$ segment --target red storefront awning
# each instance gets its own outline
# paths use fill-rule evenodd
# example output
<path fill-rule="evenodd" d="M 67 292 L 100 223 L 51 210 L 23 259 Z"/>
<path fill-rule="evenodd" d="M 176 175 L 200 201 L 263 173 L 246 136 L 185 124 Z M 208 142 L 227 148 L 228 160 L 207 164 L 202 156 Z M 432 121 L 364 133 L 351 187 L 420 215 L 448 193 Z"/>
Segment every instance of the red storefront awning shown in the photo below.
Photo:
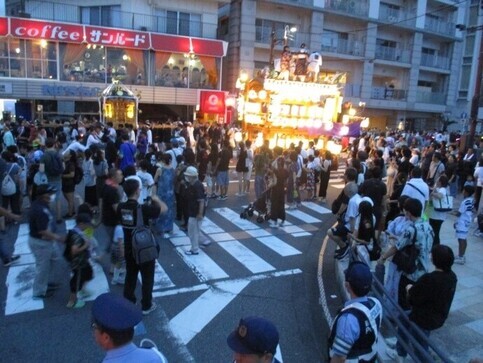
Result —
<path fill-rule="evenodd" d="M 188 53 L 192 50 L 195 55 L 214 57 L 223 57 L 226 52 L 225 42 L 220 40 L 197 38 L 132 30 L 66 23 L 16 18 L 0 17 L 0 36 L 10 35 L 17 38 L 28 39 L 43 39 L 53 41 L 72 43 L 82 43 L 143 50 L 151 49 L 158 51 L 173 53 Z"/>

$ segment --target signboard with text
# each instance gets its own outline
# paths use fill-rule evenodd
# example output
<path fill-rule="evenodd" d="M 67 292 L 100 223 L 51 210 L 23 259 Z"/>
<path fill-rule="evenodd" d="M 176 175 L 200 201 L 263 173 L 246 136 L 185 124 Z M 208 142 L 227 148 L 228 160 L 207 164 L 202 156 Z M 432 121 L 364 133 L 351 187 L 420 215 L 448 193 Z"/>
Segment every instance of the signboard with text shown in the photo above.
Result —
<path fill-rule="evenodd" d="M 202 90 L 204 91 L 200 91 L 200 112 L 203 113 L 223 115 L 225 114 L 225 100 L 226 94 L 222 91 L 206 91 Z"/>
<path fill-rule="evenodd" d="M 149 33 L 145 32 L 139 32 L 120 29 L 109 28 L 89 26 L 85 26 L 86 42 L 92 44 L 115 47 L 122 47 L 146 50 L 150 48 L 150 44 Z"/>

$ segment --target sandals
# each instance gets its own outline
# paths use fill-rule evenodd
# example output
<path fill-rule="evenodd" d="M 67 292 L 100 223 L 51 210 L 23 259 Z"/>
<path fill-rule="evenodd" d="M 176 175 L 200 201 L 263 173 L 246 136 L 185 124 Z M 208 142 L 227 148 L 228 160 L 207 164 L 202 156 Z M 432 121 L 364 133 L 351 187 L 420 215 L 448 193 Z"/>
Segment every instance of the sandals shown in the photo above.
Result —
<path fill-rule="evenodd" d="M 84 307 L 86 303 L 82 300 L 77 299 L 79 300 L 74 301 L 76 302 L 69 301 L 66 306 L 67 308 L 71 308 L 76 309 Z"/>

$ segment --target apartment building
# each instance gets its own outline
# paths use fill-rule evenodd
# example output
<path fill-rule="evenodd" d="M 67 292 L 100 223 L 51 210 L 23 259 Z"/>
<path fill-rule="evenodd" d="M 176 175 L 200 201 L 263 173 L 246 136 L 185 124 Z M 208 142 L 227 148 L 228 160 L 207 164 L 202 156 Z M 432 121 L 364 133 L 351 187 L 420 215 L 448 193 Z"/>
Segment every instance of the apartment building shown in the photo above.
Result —
<path fill-rule="evenodd" d="M 0 17 L 0 91 L 1 107 L 27 119 L 39 118 L 41 111 L 43 117 L 62 115 L 99 115 L 99 96 L 103 89 L 114 81 L 122 82 L 136 95 L 140 97 L 141 119 L 159 120 L 167 117 L 191 120 L 197 105 L 199 90 L 217 90 L 221 89 L 222 67 L 221 59 L 226 55 L 227 43 L 216 39 L 218 23 L 218 6 L 224 1 L 206 0 L 202 1 L 192 0 L 164 1 L 159 0 L 77 1 L 70 0 L 56 1 L 30 0 L 14 1 L 6 0 L 4 17 Z"/>
<path fill-rule="evenodd" d="M 464 119 L 468 117 L 476 79 L 481 31 L 466 32 L 465 27 L 483 24 L 479 0 L 458 1 L 446 0 L 234 0 L 220 8 L 219 37 L 230 42 L 225 64 L 224 86 L 234 92 L 236 80 L 241 69 L 253 75 L 268 65 L 272 48 L 276 58 L 280 56 L 287 29 L 296 28 L 295 32 L 290 32 L 287 40 L 291 50 L 298 51 L 304 42 L 309 52 L 317 51 L 323 56 L 322 75 L 340 75 L 339 82 L 345 100 L 358 108 L 359 115 L 371 118 L 370 126 L 382 129 L 401 127 L 420 129 L 442 128 L 441 119 L 458 120 L 457 130 L 461 130 Z"/>

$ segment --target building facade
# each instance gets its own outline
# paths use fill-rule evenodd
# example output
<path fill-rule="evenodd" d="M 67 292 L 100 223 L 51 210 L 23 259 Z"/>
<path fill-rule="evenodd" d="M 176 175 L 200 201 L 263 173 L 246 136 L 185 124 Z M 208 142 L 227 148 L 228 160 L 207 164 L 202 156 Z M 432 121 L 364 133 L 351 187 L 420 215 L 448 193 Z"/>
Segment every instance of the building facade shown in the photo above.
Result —
<path fill-rule="evenodd" d="M 323 61 L 321 77 L 338 77 L 345 101 L 359 108 L 360 114 L 371 119 L 370 127 L 385 128 L 403 127 L 420 130 L 425 129 L 442 128 L 442 121 L 450 119 L 459 122 L 454 126 L 460 131 L 464 116 L 468 116 L 476 78 L 481 30 L 468 34 L 461 25 L 468 26 L 481 23 L 480 1 L 424 0 L 320 0 L 276 1 L 234 0 L 220 9 L 219 38 L 229 41 L 228 55 L 225 60 L 225 87 L 233 92 L 241 69 L 254 76 L 265 67 L 269 66 L 270 52 L 280 58 L 285 37 L 291 50 L 297 52 L 303 42 L 310 53 L 316 51 L 322 55 Z M 287 35 L 287 30 L 294 27 L 296 31 Z"/>
<path fill-rule="evenodd" d="M 222 59 L 226 53 L 227 43 L 216 39 L 219 1 L 201 1 L 189 0 L 172 2 L 148 0 L 144 1 L 106 1 L 64 2 L 28 1 L 6 1 L 6 17 L 0 18 L 0 97 L 5 110 L 28 119 L 56 117 L 60 115 L 99 115 L 98 99 L 101 91 L 114 81 L 123 83 L 139 96 L 143 119 L 159 120 L 168 117 L 191 120 L 198 101 L 199 89 L 220 90 L 222 74 Z"/>

